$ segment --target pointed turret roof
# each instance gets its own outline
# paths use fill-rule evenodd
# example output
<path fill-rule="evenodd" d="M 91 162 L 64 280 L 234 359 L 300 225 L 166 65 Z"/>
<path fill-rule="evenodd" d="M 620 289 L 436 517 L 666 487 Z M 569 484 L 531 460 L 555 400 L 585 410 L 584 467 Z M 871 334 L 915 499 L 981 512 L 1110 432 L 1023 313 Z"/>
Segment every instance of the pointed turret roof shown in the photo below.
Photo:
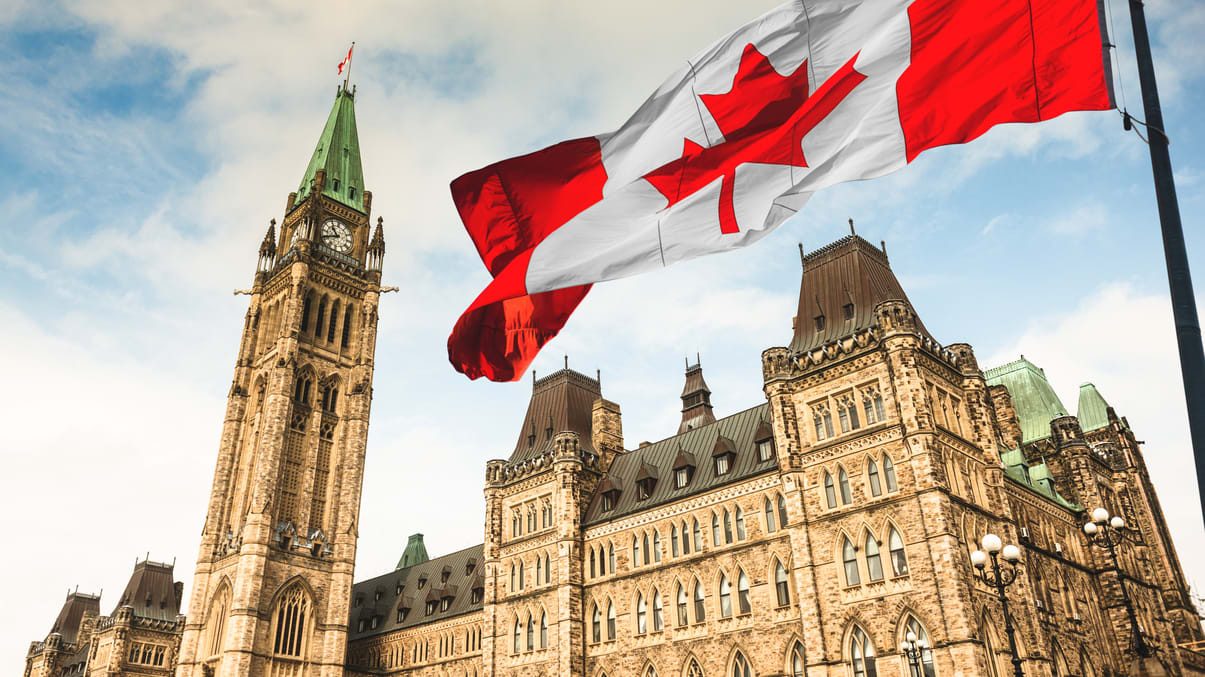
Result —
<path fill-rule="evenodd" d="M 308 196 L 318 171 L 323 169 L 325 178 L 322 194 L 358 211 L 364 212 L 364 181 L 354 107 L 354 92 L 340 86 L 337 96 L 297 192 L 297 203 Z"/>
<path fill-rule="evenodd" d="M 870 327 L 874 324 L 874 307 L 880 303 L 891 300 L 909 301 L 902 287 L 892 271 L 885 252 L 857 235 L 849 235 L 802 257 L 803 271 L 793 339 L 791 348 L 798 352 L 812 349 Z M 918 318 L 918 328 L 923 335 L 930 336 Z"/>
<path fill-rule="evenodd" d="M 682 417 L 679 428 L 679 434 L 688 430 L 708 425 L 716 421 L 710 399 L 711 392 L 704 379 L 700 360 L 693 365 L 687 364 L 686 367 L 684 387 L 681 395 L 682 405 Z"/>
<path fill-rule="evenodd" d="M 578 433 L 580 448 L 594 453 L 592 434 L 592 411 L 594 402 L 601 397 L 601 387 L 597 378 L 592 378 L 571 369 L 566 368 L 533 381 L 532 395 L 514 450 L 508 460 L 513 463 L 523 461 L 538 455 L 551 446 L 553 436 L 561 432 L 573 432 Z"/>
<path fill-rule="evenodd" d="M 1109 405 L 1092 383 L 1083 383 L 1080 388 L 1077 410 L 1077 414 L 1082 430 L 1086 432 L 1106 427 L 1109 423 L 1108 412 Z"/>
<path fill-rule="evenodd" d="M 123 606 L 131 606 L 138 617 L 160 620 L 175 620 L 181 607 L 183 586 L 174 581 L 174 565 L 144 560 L 135 564 L 134 570 L 115 608 L 114 613 Z"/>
<path fill-rule="evenodd" d="M 85 615 L 99 616 L 100 606 L 100 596 L 74 592 L 68 595 L 60 612 L 50 632 L 60 634 L 64 643 L 75 643 L 79 635 L 83 619 Z"/>
<path fill-rule="evenodd" d="M 425 546 L 423 534 L 418 533 L 409 536 L 406 547 L 396 566 L 398 570 L 410 567 L 429 561 L 429 556 Z"/>
<path fill-rule="evenodd" d="M 1019 360 L 985 371 L 985 377 L 989 385 L 1004 385 L 1012 399 L 1022 431 L 1022 444 L 1050 437 L 1050 421 L 1069 413 L 1047 380 L 1043 370 L 1022 356 Z"/>

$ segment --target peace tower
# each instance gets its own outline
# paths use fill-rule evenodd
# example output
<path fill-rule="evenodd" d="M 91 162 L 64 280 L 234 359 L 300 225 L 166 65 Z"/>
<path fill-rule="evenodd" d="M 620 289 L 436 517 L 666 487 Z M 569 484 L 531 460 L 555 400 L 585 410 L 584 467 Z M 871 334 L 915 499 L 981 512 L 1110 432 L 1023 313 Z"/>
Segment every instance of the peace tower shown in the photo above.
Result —
<path fill-rule="evenodd" d="M 180 677 L 255 675 L 312 677 L 343 675 L 347 640 L 347 607 L 351 592 L 371 398 L 381 267 L 385 249 L 380 218 L 370 235 L 371 193 L 365 190 L 354 110 L 355 91 L 341 86 L 298 190 L 289 195 L 278 234 L 274 219 L 262 241 L 226 411 L 177 671 Z"/>

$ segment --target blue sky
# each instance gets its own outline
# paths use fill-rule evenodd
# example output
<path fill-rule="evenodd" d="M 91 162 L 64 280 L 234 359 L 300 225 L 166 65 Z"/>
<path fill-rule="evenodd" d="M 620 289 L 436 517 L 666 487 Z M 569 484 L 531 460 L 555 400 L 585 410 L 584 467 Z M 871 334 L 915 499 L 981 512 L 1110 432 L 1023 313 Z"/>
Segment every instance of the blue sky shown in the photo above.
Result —
<path fill-rule="evenodd" d="M 410 532 L 423 531 L 433 555 L 480 542 L 483 462 L 509 453 L 531 385 L 469 382 L 447 366 L 444 341 L 457 315 L 487 280 L 447 198 L 447 182 L 464 171 L 565 138 L 612 130 L 684 59 L 775 1 L 579 4 L 547 2 L 357 3 L 355 7 L 245 6 L 234 1 L 197 7 L 186 3 L 15 3 L 0 10 L 0 172 L 6 178 L 0 232 L 0 369 L 14 385 L 0 395 L 10 433 L 0 494 L 7 515 L 24 515 L 9 530 L 29 556 L 4 560 L 7 604 L 28 612 L 0 620 L 0 663 L 16 664 L 30 641 L 46 633 L 67 586 L 110 590 L 102 604 L 107 612 L 136 555 L 178 561 L 182 580 L 191 572 L 245 300 L 229 292 L 250 282 L 261 234 L 299 181 L 335 92 L 334 66 L 352 39 L 358 43 L 354 74 L 366 179 L 389 240 L 384 281 L 403 288 L 383 302 L 358 575 L 369 576 L 393 566 Z M 1080 382 L 1092 380 L 1147 443 L 1147 458 L 1190 579 L 1205 587 L 1205 557 L 1146 148 L 1112 113 L 1076 113 L 1044 125 L 1001 127 L 969 146 L 934 150 L 892 177 L 834 188 L 816 196 L 799 216 L 754 248 L 600 286 L 535 365 L 543 373 L 559 367 L 565 353 L 580 371 L 602 370 L 604 394 L 622 405 L 627 443 L 664 438 L 676 429 L 683 355 L 700 352 L 719 414 L 737 412 L 760 400 L 760 351 L 788 341 L 799 281 L 797 241 L 812 249 L 846 234 L 849 216 L 867 239 L 886 240 L 892 263 L 931 332 L 942 342 L 970 342 L 984 367 L 1025 354 L 1043 366 L 1070 408 Z M 1205 103 L 1205 7 L 1148 1 L 1189 249 L 1198 280 L 1205 279 L 1205 129 L 1198 112 Z M 1128 104 L 1141 110 L 1126 30 L 1117 35 Z M 1129 27 L 1123 3 L 1116 0 L 1118 29 Z"/>

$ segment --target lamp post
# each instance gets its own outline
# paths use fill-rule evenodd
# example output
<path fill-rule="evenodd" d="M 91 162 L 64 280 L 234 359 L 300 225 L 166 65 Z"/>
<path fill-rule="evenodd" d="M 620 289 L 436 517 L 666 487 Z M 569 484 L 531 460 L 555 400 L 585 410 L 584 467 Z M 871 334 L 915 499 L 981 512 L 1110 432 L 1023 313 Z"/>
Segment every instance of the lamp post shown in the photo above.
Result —
<path fill-rule="evenodd" d="M 981 544 L 982 550 L 976 550 L 971 555 L 971 560 L 980 577 L 985 583 L 994 588 L 1001 603 L 1013 666 L 1015 677 L 1023 677 L 1022 662 L 1018 652 L 1014 628 L 1006 594 L 1006 588 L 1015 582 L 1017 577 L 1016 563 L 1020 560 L 1020 549 L 1014 544 L 1003 545 L 1000 536 L 988 533 L 982 539 Z M 1008 564 L 1007 568 L 1001 568 L 1000 558 Z M 991 571 L 986 570 L 990 558 Z M 989 655 L 989 660 L 995 659 Z"/>
<path fill-rule="evenodd" d="M 922 654 L 927 648 L 927 642 L 923 639 L 918 639 L 916 633 L 910 630 L 906 634 L 905 641 L 902 642 L 900 646 L 901 653 L 907 658 L 912 677 L 923 677 L 922 660 Z"/>
<path fill-rule="evenodd" d="M 1135 609 L 1124 583 L 1124 577 L 1120 567 L 1117 548 L 1126 538 L 1124 518 L 1117 515 L 1111 516 L 1105 508 L 1099 507 L 1091 511 L 1091 521 L 1084 524 L 1083 529 L 1090 543 L 1104 549 L 1108 552 L 1113 568 L 1116 572 L 1123 601 L 1130 623 L 1134 653 L 1143 658 L 1151 656 L 1151 649 L 1144 640 Z"/>

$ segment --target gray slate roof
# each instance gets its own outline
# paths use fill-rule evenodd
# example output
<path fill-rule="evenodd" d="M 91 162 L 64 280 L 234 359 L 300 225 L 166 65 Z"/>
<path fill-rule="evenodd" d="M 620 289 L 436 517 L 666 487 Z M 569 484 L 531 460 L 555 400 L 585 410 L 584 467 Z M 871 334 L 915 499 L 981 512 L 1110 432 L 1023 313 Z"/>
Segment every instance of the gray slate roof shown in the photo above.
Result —
<path fill-rule="evenodd" d="M 481 544 L 354 584 L 349 621 L 349 639 L 354 640 L 401 629 L 421 626 L 482 609 L 482 602 L 472 603 L 471 591 L 475 587 L 484 588 L 484 561 Z M 426 614 L 427 600 L 440 600 L 445 594 L 453 597 L 448 611 L 440 611 L 438 607 L 430 616 Z M 409 610 L 403 622 L 397 623 L 397 610 L 403 603 L 408 604 Z M 377 628 L 371 628 L 371 619 L 375 616 L 379 618 Z M 360 619 L 365 620 L 364 631 L 358 631 Z M 446 583 L 441 581 L 445 569 L 449 573 Z M 474 564 L 472 571 L 466 569 L 471 560 Z M 425 584 L 420 588 L 420 579 L 425 578 Z M 403 591 L 398 595 L 399 583 Z"/>
<path fill-rule="evenodd" d="M 595 401 L 601 397 L 601 388 L 597 379 L 566 368 L 534 381 L 531 399 L 513 451 L 509 459 L 514 464 L 541 454 L 549 448 L 556 433 L 568 431 L 578 433 L 581 449 L 595 453 L 592 441 L 592 410 Z"/>
<path fill-rule="evenodd" d="M 617 456 L 587 509 L 585 524 L 592 525 L 602 523 L 692 495 L 705 492 L 775 470 L 778 464 L 774 457 L 764 462 L 758 462 L 755 447 L 755 439 L 766 434 L 767 428 L 761 424 L 769 421 L 769 406 L 762 404 L 706 425 Z M 690 484 L 680 489 L 674 488 L 674 463 L 681 451 L 693 456 L 696 466 Z M 716 476 L 712 453 L 720 439 L 722 444 L 731 443 L 736 455 L 730 471 L 722 476 Z M 658 479 L 648 499 L 638 500 L 637 478 L 649 474 L 650 467 L 656 472 Z M 604 512 L 602 508 L 602 492 L 618 486 L 620 493 L 614 509 Z"/>
<path fill-rule="evenodd" d="M 139 617 L 158 620 L 175 621 L 180 610 L 183 586 L 174 582 L 174 565 L 142 560 L 136 564 L 133 572 L 114 610 L 114 615 L 121 606 L 128 605 L 132 607 L 135 615 Z"/>

